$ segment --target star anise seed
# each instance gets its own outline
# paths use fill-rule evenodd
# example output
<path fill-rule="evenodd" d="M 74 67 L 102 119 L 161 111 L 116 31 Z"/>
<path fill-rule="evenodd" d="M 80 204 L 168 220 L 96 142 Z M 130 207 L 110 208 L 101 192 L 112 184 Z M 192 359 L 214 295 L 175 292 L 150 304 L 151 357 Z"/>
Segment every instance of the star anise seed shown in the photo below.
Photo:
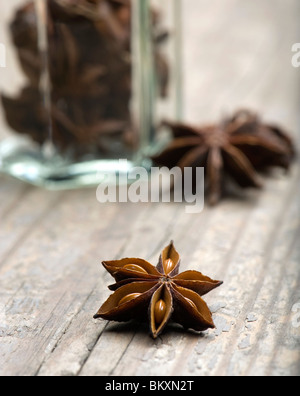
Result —
<path fill-rule="evenodd" d="M 179 274 L 180 262 L 180 257 L 174 246 L 173 241 L 162 252 L 157 267 L 142 259 L 130 258 L 114 261 L 103 262 L 104 267 L 118 282 L 108 288 L 115 291 L 102 306 L 94 318 L 100 318 L 113 321 L 124 322 L 134 319 L 144 319 L 148 313 L 150 320 L 151 335 L 156 338 L 161 334 L 168 323 L 172 320 L 186 328 L 198 331 L 203 331 L 215 327 L 210 310 L 201 297 L 222 284 L 223 282 L 213 280 L 196 271 L 187 271 Z"/>

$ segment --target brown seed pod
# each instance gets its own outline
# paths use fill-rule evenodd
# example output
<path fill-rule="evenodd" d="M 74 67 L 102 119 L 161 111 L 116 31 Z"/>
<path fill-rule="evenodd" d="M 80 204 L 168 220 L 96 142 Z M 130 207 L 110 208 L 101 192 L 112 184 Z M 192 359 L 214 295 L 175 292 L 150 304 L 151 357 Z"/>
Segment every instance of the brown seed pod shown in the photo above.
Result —
<path fill-rule="evenodd" d="M 179 274 L 180 257 L 174 246 L 173 241 L 162 251 L 157 268 L 144 260 L 140 259 L 128 258 L 122 260 L 102 262 L 104 266 L 115 279 L 117 283 L 109 288 L 115 291 L 103 305 L 94 317 L 117 321 L 128 321 L 132 319 L 144 320 L 148 311 L 152 337 L 156 338 L 160 335 L 171 320 L 177 322 L 185 327 L 200 331 L 215 327 L 211 313 L 201 296 L 220 286 L 222 282 L 213 280 L 197 271 L 187 271 Z"/>

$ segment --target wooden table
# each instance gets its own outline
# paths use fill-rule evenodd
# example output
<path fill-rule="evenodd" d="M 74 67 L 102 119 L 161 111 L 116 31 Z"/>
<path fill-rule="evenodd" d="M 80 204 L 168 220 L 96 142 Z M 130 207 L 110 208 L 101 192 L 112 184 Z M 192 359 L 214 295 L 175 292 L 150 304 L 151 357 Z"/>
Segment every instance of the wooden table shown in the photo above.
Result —
<path fill-rule="evenodd" d="M 216 208 L 207 208 L 199 215 L 187 215 L 182 204 L 114 204 L 100 205 L 96 200 L 95 189 L 67 192 L 49 192 L 28 186 L 4 176 L 0 181 L 0 375 L 258 375 L 299 375 L 300 371 L 299 186 L 299 167 L 297 163 L 289 176 L 277 171 L 266 182 L 264 192 L 250 192 L 240 197 L 229 197 Z M 285 125 L 299 137 L 299 92 L 300 70 L 291 67 L 292 45 L 300 41 L 298 0 L 254 0 L 250 1 L 228 0 L 189 0 L 184 3 L 186 89 L 185 93 L 186 119 L 192 122 L 215 121 L 224 113 L 246 106 L 260 111 L 265 118 Z M 91 319 L 110 292 L 105 288 L 112 281 L 100 265 L 102 260 L 133 256 L 146 258 L 156 264 L 160 251 L 172 238 L 182 256 L 183 270 L 194 268 L 216 279 L 224 279 L 224 285 L 207 296 L 206 300 L 212 310 L 217 328 L 199 335 L 172 327 L 155 342 L 149 337 L 147 326 L 121 325 Z"/>

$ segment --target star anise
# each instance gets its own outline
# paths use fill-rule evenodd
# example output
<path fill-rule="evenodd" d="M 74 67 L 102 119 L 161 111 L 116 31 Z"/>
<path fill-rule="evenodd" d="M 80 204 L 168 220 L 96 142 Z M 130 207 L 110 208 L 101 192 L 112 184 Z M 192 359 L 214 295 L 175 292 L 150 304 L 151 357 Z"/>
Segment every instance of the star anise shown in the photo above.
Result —
<path fill-rule="evenodd" d="M 208 186 L 210 204 L 214 205 L 222 198 L 222 185 L 225 175 L 230 175 L 238 185 L 244 188 L 251 187 L 262 188 L 262 181 L 258 173 L 261 169 L 272 166 L 281 166 L 288 170 L 295 153 L 292 141 L 284 131 L 278 127 L 263 124 L 256 115 L 248 111 L 239 111 L 232 118 L 224 120 L 221 124 L 195 127 L 184 124 L 165 122 L 166 127 L 171 128 L 174 139 L 162 154 L 152 159 L 156 164 L 170 168 L 177 166 L 183 169 L 187 167 L 204 167 Z"/>
<path fill-rule="evenodd" d="M 131 38 L 133 17 L 132 0 L 45 0 L 47 15 L 45 26 L 47 34 L 47 57 L 43 56 L 38 43 L 38 18 L 34 1 L 30 0 L 17 9 L 10 27 L 12 39 L 20 65 L 26 78 L 24 88 L 13 99 L 4 94 L 0 96 L 8 125 L 17 133 L 28 136 L 40 145 L 46 144 L 51 134 L 52 142 L 57 151 L 65 157 L 72 156 L 76 159 L 93 155 L 97 158 L 108 158 L 131 157 L 138 146 L 139 136 L 131 115 L 130 106 L 132 95 L 133 63 Z M 167 96 L 169 81 L 169 65 L 161 46 L 169 37 L 164 28 L 161 13 L 151 6 L 151 27 L 153 46 L 153 62 L 156 67 L 157 83 L 161 96 Z M 40 82 L 46 67 L 49 75 L 49 84 L 51 88 L 50 102 L 46 108 Z"/>
<path fill-rule="evenodd" d="M 118 282 L 108 288 L 115 291 L 103 305 L 94 317 L 95 319 L 100 318 L 112 321 L 125 322 L 135 319 L 144 319 L 149 316 L 152 337 L 156 338 L 161 334 L 166 326 L 171 320 L 181 325 L 185 328 L 200 331 L 204 331 L 210 328 L 215 328 L 211 312 L 201 296 L 220 286 L 223 282 L 213 280 L 196 271 L 187 271 L 179 274 L 180 262 L 180 257 L 174 246 L 173 242 L 162 251 L 157 268 L 145 260 L 134 258 L 128 258 L 116 261 L 103 262 L 104 267 Z"/>

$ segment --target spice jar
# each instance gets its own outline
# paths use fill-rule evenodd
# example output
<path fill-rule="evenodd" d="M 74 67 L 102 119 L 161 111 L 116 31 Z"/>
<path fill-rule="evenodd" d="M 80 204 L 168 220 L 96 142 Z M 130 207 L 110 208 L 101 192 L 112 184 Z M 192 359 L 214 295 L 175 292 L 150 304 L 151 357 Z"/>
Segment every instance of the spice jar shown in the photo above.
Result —
<path fill-rule="evenodd" d="M 0 117 L 0 170 L 30 183 L 51 188 L 74 188 L 98 183 L 103 175 L 111 172 L 115 174 L 127 173 L 134 166 L 151 166 L 150 156 L 160 149 L 168 137 L 160 126 L 163 119 L 180 117 L 180 0 L 166 0 L 162 2 L 146 0 L 11 0 L 0 5 L 0 21 L 1 64 L 0 73 L 1 102 Z"/>

